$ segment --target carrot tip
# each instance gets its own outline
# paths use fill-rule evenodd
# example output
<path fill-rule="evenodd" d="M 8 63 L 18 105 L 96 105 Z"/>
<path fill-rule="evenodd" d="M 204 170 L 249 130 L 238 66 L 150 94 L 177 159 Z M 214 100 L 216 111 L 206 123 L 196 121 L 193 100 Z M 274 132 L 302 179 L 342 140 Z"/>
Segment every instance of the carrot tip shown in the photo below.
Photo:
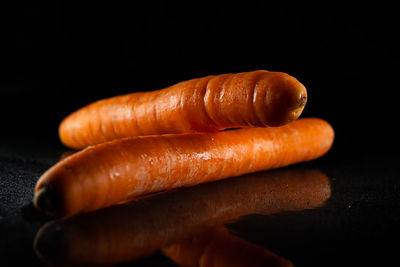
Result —
<path fill-rule="evenodd" d="M 304 94 L 303 93 L 300 97 L 298 104 L 299 104 L 299 108 L 300 107 L 306 106 L 305 105 L 307 101 L 307 96 Z"/>
<path fill-rule="evenodd" d="M 33 203 L 36 208 L 42 212 L 50 216 L 55 217 L 58 211 L 58 204 L 56 195 L 54 191 L 50 186 L 46 185 L 42 187 L 34 194 Z"/>

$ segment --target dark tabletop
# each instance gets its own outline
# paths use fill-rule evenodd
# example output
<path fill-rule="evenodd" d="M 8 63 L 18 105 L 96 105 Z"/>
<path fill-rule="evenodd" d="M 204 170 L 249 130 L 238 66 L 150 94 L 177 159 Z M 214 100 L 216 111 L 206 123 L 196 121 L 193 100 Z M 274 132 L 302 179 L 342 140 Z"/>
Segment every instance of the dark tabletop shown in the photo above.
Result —
<path fill-rule="evenodd" d="M 357 266 L 373 264 L 380 266 L 396 259 L 396 248 L 393 244 L 399 236 L 400 208 L 400 194 L 399 157 L 389 150 L 376 146 L 362 152 L 352 152 L 337 144 L 326 156 L 311 162 L 304 163 L 274 171 L 269 171 L 256 174 L 180 190 L 138 202 L 134 207 L 127 210 L 122 221 L 131 220 L 133 235 L 144 235 L 143 247 L 155 240 L 161 236 L 164 244 L 179 243 L 181 239 L 189 238 L 224 224 L 233 235 L 251 244 L 257 245 L 293 262 L 297 266 Z M 44 171 L 59 160 L 68 150 L 61 146 L 26 142 L 18 142 L 14 141 L 0 147 L 0 222 L 2 259 L 11 264 L 22 263 L 37 266 L 42 265 L 34 249 L 34 239 L 39 229 L 51 219 L 35 210 L 31 202 L 35 182 Z M 215 213 L 222 217 L 208 225 L 211 214 L 195 206 L 176 211 L 176 202 L 169 202 L 171 198 L 181 199 L 189 203 L 194 200 L 185 200 L 185 195 L 207 195 L 207 205 L 223 208 L 232 198 L 232 205 L 238 205 L 242 202 L 257 201 L 258 189 L 254 190 L 255 199 L 251 193 L 241 199 L 233 195 L 244 188 L 251 188 L 253 182 L 269 185 L 274 176 L 285 176 L 289 185 L 296 179 L 298 170 L 311 177 L 311 181 L 299 186 L 300 191 L 312 184 L 309 190 L 323 190 L 324 194 L 314 203 L 293 208 L 288 204 L 271 204 L 259 203 L 264 211 L 248 208 L 234 219 L 223 213 Z M 132 256 L 125 266 L 174 266 L 174 263 L 158 250 L 162 247 L 152 244 L 149 252 L 141 255 L 139 248 L 132 252 Z M 153 231 L 135 229 L 141 216 L 163 222 L 153 225 Z M 193 216 L 199 216 L 200 220 L 198 224 L 185 220 L 178 223 L 176 217 L 188 211 Z M 95 222 L 93 226 L 85 224 L 84 232 L 89 229 L 104 224 L 104 215 L 95 213 L 90 220 Z M 95 245 L 100 239 L 82 233 L 81 242 Z M 329 183 L 318 184 L 319 178 L 313 183 L 315 172 L 324 177 Z M 283 205 L 283 210 L 274 210 L 273 205 Z M 114 227 L 124 227 L 115 218 Z M 165 237 L 164 231 L 179 233 Z M 50 237 L 51 242 L 55 247 L 59 244 Z M 166 212 L 159 214 L 160 204 Z M 225 199 L 225 203 L 219 203 L 220 198 Z M 221 192 L 221 196 L 215 197 L 216 192 Z M 312 195 L 314 191 L 306 191 Z"/>

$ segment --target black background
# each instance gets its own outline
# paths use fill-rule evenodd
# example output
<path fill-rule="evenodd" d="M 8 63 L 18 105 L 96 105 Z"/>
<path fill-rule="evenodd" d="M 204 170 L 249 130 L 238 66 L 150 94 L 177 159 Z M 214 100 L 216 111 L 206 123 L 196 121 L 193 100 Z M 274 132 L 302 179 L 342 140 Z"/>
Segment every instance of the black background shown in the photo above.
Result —
<path fill-rule="evenodd" d="M 290 73 L 308 88 L 309 99 L 303 117 L 315 116 L 324 118 L 331 122 L 335 128 L 338 148 L 357 150 L 348 147 L 355 145 L 381 148 L 391 144 L 396 135 L 391 127 L 395 123 L 398 103 L 395 94 L 398 89 L 398 52 L 396 7 L 383 1 L 376 2 L 288 1 L 132 1 L 128 3 L 99 2 L 91 4 L 52 1 L 48 3 L 4 4 L 0 7 L 1 36 L 0 111 L 2 124 L 1 135 L 8 138 L 40 140 L 59 145 L 57 130 L 59 122 L 67 115 L 78 108 L 99 99 L 129 92 L 160 89 L 181 81 L 206 75 L 262 69 Z"/>

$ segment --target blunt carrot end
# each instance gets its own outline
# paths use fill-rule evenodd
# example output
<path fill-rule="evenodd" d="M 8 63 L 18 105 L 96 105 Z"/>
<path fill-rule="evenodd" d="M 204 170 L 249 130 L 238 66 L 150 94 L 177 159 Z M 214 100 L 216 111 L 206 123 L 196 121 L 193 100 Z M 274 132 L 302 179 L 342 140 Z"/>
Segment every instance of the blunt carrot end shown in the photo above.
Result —
<path fill-rule="evenodd" d="M 293 110 L 291 116 L 289 115 L 287 120 L 286 123 L 290 123 L 290 122 L 298 119 L 303 111 L 306 105 L 307 101 L 307 94 L 305 90 L 304 92 L 300 93 L 295 100 L 293 106 Z"/>
<path fill-rule="evenodd" d="M 33 203 L 36 208 L 46 214 L 52 217 L 56 217 L 58 212 L 58 205 L 57 196 L 53 189 L 48 185 L 46 185 L 42 187 L 34 194 Z"/>
<path fill-rule="evenodd" d="M 263 126 L 274 126 L 272 127 L 282 126 L 298 119 L 305 107 L 307 100 L 307 91 L 304 85 L 295 78 L 285 73 L 279 72 L 265 72 L 259 79 L 255 88 L 253 101 L 255 106 L 256 112 L 258 115 Z"/>
<path fill-rule="evenodd" d="M 302 94 L 304 95 L 301 95 L 299 105 L 299 107 L 304 107 L 307 101 L 307 97 L 306 94 Z"/>

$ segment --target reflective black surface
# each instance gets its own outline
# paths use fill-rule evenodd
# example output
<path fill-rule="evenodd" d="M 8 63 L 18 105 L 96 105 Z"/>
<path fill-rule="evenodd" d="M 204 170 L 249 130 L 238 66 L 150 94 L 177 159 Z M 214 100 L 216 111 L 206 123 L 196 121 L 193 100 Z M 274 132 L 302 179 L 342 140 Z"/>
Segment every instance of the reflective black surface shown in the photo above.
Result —
<path fill-rule="evenodd" d="M 10 143 L 0 148 L 1 166 L 1 228 L 1 247 L 2 259 L 9 264 L 23 263 L 40 267 L 46 262 L 70 264 L 105 263 L 128 266 L 177 266 L 162 251 L 176 261 L 178 247 L 186 255 L 209 246 L 208 259 L 222 262 L 236 256 L 235 262 L 270 257 L 269 251 L 273 252 L 273 261 L 261 266 L 278 266 L 287 259 L 297 266 L 351 266 L 388 264 L 395 260 L 397 253 L 392 241 L 396 241 L 399 236 L 400 209 L 400 181 L 398 163 L 400 158 L 386 149 L 376 147 L 363 153 L 344 153 L 340 146 L 334 147 L 326 156 L 314 161 L 272 171 L 263 172 L 152 196 L 125 205 L 110 208 L 60 221 L 54 221 L 36 211 L 31 204 L 34 184 L 41 174 L 67 152 L 63 147 L 26 143 Z M 212 246 L 215 242 L 227 248 L 224 253 L 216 251 L 214 256 Z M 234 251 L 246 251 L 248 256 L 239 254 Z M 165 246 L 172 246 L 168 253 Z"/>

